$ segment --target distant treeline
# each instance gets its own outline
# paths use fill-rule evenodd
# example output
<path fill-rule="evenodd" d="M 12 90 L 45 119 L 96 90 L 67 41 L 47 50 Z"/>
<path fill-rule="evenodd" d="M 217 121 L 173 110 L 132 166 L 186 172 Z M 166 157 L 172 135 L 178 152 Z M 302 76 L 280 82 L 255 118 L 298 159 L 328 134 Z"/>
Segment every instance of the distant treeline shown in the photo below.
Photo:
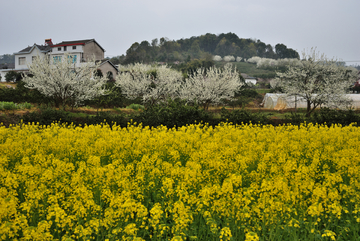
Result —
<path fill-rule="evenodd" d="M 126 52 L 126 57 L 125 55 L 114 57 L 110 60 L 115 64 L 129 64 L 139 62 L 146 63 L 155 62 L 176 62 L 174 61 L 186 62 L 195 59 L 201 59 L 212 60 L 212 56 L 219 55 L 223 57 L 229 55 L 242 58 L 244 60 L 256 56 L 275 59 L 282 58 L 299 58 L 298 52 L 281 43 L 275 45 L 274 47 L 259 40 L 253 39 L 246 39 L 240 38 L 234 33 L 221 34 L 217 35 L 208 33 L 197 37 L 193 37 L 186 39 L 174 40 L 170 40 L 167 38 L 153 39 L 151 43 L 145 40 L 140 43 L 134 42 Z"/>
<path fill-rule="evenodd" d="M 5 55 L 0 55 L 0 65 L 10 64 L 14 64 L 15 62 L 15 56 L 12 54 L 3 54 Z"/>

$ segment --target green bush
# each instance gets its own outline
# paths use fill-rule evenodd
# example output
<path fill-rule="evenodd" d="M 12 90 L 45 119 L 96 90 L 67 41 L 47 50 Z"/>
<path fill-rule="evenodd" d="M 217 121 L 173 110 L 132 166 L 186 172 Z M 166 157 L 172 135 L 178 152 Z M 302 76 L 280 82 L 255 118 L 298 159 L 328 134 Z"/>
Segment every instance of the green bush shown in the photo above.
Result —
<path fill-rule="evenodd" d="M 130 105 L 125 108 L 127 109 L 139 110 L 143 110 L 146 108 L 142 105 L 133 103 L 131 104 Z"/>
<path fill-rule="evenodd" d="M 15 103 L 11 102 L 0 102 L 0 110 L 13 110 L 17 109 L 17 107 Z"/>
<path fill-rule="evenodd" d="M 113 82 L 108 82 L 105 87 L 109 91 L 107 95 L 103 95 L 96 98 L 92 100 L 88 100 L 84 101 L 84 105 L 87 105 L 94 106 L 98 109 L 109 108 L 117 107 L 121 107 L 125 106 L 124 103 L 125 99 L 122 94 L 120 88 L 115 86 Z"/>
<path fill-rule="evenodd" d="M 294 125 L 299 125 L 305 122 L 306 120 L 305 115 L 302 113 L 291 112 L 290 115 L 285 115 L 285 121 L 286 123 L 290 123 Z"/>
<path fill-rule="evenodd" d="M 13 102 L 9 102 L 3 101 L 1 102 L 0 103 L 0 110 L 9 110 L 26 109 L 30 109 L 34 106 L 32 104 L 28 103 L 27 102 L 18 104 Z"/>
<path fill-rule="evenodd" d="M 184 101 L 176 101 L 170 100 L 170 101 L 151 106 L 147 108 L 136 116 L 133 117 L 133 120 L 138 123 L 142 123 L 145 127 L 146 126 L 154 127 L 162 125 L 167 126 L 168 128 L 184 126 L 188 124 L 192 124 L 196 122 L 201 122 L 208 123 L 212 122 L 211 114 L 198 107 L 197 105 L 193 106 L 186 105 Z"/>
<path fill-rule="evenodd" d="M 5 76 L 5 80 L 8 82 L 16 82 L 22 80 L 22 73 L 14 71 L 10 71 L 8 72 L 7 72 Z"/>
<path fill-rule="evenodd" d="M 328 126 L 330 126 L 334 124 L 340 124 L 344 126 L 353 123 L 357 123 L 357 125 L 360 125 L 360 116 L 354 112 L 355 111 L 350 109 L 348 110 L 340 110 L 325 108 L 321 108 L 320 110 L 315 112 L 309 117 L 307 121 L 309 122 L 321 124 L 325 124 Z"/>
<path fill-rule="evenodd" d="M 24 102 L 26 103 L 20 103 L 19 105 L 21 110 L 22 109 L 30 109 L 34 107 L 31 103 Z"/>
<path fill-rule="evenodd" d="M 128 122 L 126 117 L 124 115 L 120 114 L 115 114 L 108 112 L 99 112 L 94 116 L 87 116 L 83 121 L 79 120 L 75 121 L 74 122 L 78 124 L 88 124 L 86 125 L 105 124 L 112 125 L 116 123 L 116 125 L 123 127 L 126 127 Z"/>
<path fill-rule="evenodd" d="M 230 111 L 223 108 L 221 110 L 221 121 L 224 122 L 230 122 L 234 124 L 247 124 L 251 123 L 256 124 L 269 124 L 270 122 L 269 118 L 263 114 L 259 113 L 253 113 L 249 111 L 243 110 L 245 109 L 237 110 Z"/>
<path fill-rule="evenodd" d="M 23 115 L 23 122 L 26 123 L 30 123 L 35 122 L 33 123 L 38 123 L 41 125 L 49 125 L 54 122 L 68 123 L 72 123 L 72 119 L 69 112 L 64 111 L 62 110 L 58 110 L 50 108 L 44 108 L 37 112 L 33 112 L 27 113 Z"/>
<path fill-rule="evenodd" d="M 25 83 L 22 81 L 18 81 L 15 89 L 11 88 L 0 88 L 0 101 L 14 102 L 17 103 L 26 102 L 42 104 L 43 103 L 51 103 L 52 100 L 50 98 L 43 95 L 37 90 L 32 90 L 25 87 Z"/>

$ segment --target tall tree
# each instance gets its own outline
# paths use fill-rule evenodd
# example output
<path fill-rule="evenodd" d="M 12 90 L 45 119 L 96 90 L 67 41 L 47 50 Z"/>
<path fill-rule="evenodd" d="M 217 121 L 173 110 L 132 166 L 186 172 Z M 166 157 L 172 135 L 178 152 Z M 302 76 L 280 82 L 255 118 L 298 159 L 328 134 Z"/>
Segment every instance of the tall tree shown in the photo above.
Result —
<path fill-rule="evenodd" d="M 235 96 L 235 92 L 238 91 L 243 84 L 240 80 L 238 72 L 234 69 L 233 69 L 231 64 L 226 64 L 223 69 L 212 67 L 207 70 L 204 68 L 199 69 L 185 81 L 180 91 L 180 98 L 190 102 L 196 102 L 203 106 L 207 110 L 210 104 L 217 104 L 224 100 L 228 100 L 233 98 Z"/>
<path fill-rule="evenodd" d="M 26 83 L 25 87 L 32 89 L 36 89 L 41 93 L 53 99 L 57 107 L 61 104 L 64 109 L 67 104 L 72 105 L 80 105 L 84 100 L 90 100 L 107 93 L 104 87 L 107 80 L 106 77 L 97 76 L 95 73 L 101 63 L 95 63 L 94 61 L 82 63 L 80 66 L 76 66 L 71 60 L 71 55 L 65 54 L 60 62 L 54 63 L 46 57 L 40 58 L 42 57 L 35 58 L 29 68 L 30 75 L 25 76 L 22 80 Z"/>
<path fill-rule="evenodd" d="M 277 73 L 276 86 L 281 88 L 288 96 L 295 96 L 297 100 L 303 100 L 307 102 L 307 116 L 310 116 L 314 109 L 323 105 L 330 107 L 340 107 L 349 104 L 349 100 L 346 96 L 346 92 L 349 88 L 357 79 L 357 71 L 353 68 L 348 68 L 337 65 L 337 61 L 333 59 L 327 59 L 325 55 L 321 55 L 313 49 L 309 54 L 303 53 L 303 57 L 302 61 L 298 61 L 296 65 L 289 65 L 287 71 L 283 73 Z"/>
<path fill-rule="evenodd" d="M 278 58 L 286 58 L 287 54 L 287 46 L 283 44 L 276 44 L 275 47 L 275 53 L 276 53 Z"/>
<path fill-rule="evenodd" d="M 162 101 L 176 98 L 181 84 L 182 77 L 181 73 L 171 69 L 165 65 L 158 67 L 136 63 L 137 64 L 125 66 L 123 70 L 120 74 L 116 76 L 116 80 L 115 85 L 121 88 L 123 94 L 129 99 L 142 98 L 144 103 L 153 104 Z"/>

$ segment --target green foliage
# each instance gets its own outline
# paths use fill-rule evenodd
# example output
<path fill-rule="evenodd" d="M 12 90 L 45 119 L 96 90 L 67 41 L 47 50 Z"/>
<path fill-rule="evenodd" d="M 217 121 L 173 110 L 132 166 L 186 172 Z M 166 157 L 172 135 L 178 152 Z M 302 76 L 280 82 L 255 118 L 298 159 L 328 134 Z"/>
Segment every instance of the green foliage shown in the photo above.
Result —
<path fill-rule="evenodd" d="M 30 109 L 34 106 L 32 104 L 28 103 L 27 102 L 18 104 L 13 102 L 0 102 L 0 110 L 13 110 L 26 109 Z"/>
<path fill-rule="evenodd" d="M 266 124 L 270 123 L 270 121 L 268 117 L 261 113 L 253 113 L 249 111 L 243 109 L 230 111 L 225 109 L 226 108 L 222 108 L 221 111 L 221 121 L 224 122 L 230 122 L 234 124 L 242 124 L 242 123 L 246 124 L 250 123 L 257 124 Z"/>
<path fill-rule="evenodd" d="M 125 59 L 125 56 L 123 55 L 119 56 L 113 57 L 110 59 L 110 62 L 114 64 L 114 65 L 118 65 L 123 63 Z"/>
<path fill-rule="evenodd" d="M 137 111 L 138 110 L 143 110 L 146 108 L 142 105 L 133 103 L 126 107 L 128 109 L 132 109 Z"/>
<path fill-rule="evenodd" d="M 174 69 L 180 70 L 183 74 L 185 78 L 186 78 L 193 75 L 198 69 L 203 68 L 205 69 L 205 75 L 207 70 L 215 65 L 213 60 L 200 59 L 195 59 L 186 63 L 183 63 L 177 66 L 173 66 Z"/>
<path fill-rule="evenodd" d="M 15 55 L 13 54 L 3 54 L 5 55 L 0 55 L 0 64 L 15 64 Z"/>
<path fill-rule="evenodd" d="M 0 88 L 0 101 L 14 102 L 18 103 L 25 102 L 36 103 L 40 104 L 44 103 L 49 104 L 47 103 L 52 103 L 52 100 L 39 92 L 39 91 L 35 90 L 31 90 L 25 87 L 25 83 L 22 81 L 18 81 L 15 89 L 11 88 Z"/>
<path fill-rule="evenodd" d="M 240 73 L 245 73 L 250 76 L 261 78 L 266 78 L 277 75 L 276 74 L 275 71 L 275 69 L 266 69 L 258 68 L 257 69 L 256 64 L 244 62 L 232 62 L 232 63 L 237 69 Z M 215 66 L 218 67 L 222 67 L 227 63 L 225 62 L 215 62 Z"/>
<path fill-rule="evenodd" d="M 19 72 L 14 71 L 10 71 L 8 72 L 7 72 L 5 76 L 5 80 L 8 82 L 17 82 L 21 80 L 22 80 L 22 74 Z"/>
<path fill-rule="evenodd" d="M 360 124 L 360 115 L 353 110 L 349 109 L 350 110 L 341 110 L 326 108 L 322 108 L 315 111 L 310 117 L 306 117 L 304 113 L 296 112 L 292 112 L 288 115 L 285 116 L 285 122 L 290 123 L 294 125 L 299 125 L 305 122 L 309 123 L 318 124 L 323 124 L 329 126 L 333 125 L 338 124 L 345 126 L 352 124 L 359 126 Z"/>
<path fill-rule="evenodd" d="M 103 95 L 95 98 L 92 100 L 88 100 L 84 102 L 84 105 L 88 105 L 95 106 L 99 109 L 115 107 L 120 107 L 124 106 L 124 103 L 125 99 L 122 94 L 121 92 L 121 88 L 115 86 L 113 81 L 109 81 L 106 85 L 106 89 L 108 93 L 107 95 Z"/>
<path fill-rule="evenodd" d="M 234 99 L 233 100 L 225 101 L 226 105 L 233 107 L 231 108 L 239 107 L 243 107 L 252 101 L 256 101 L 260 102 L 262 99 L 262 95 L 261 95 L 254 89 L 246 87 L 242 87 L 236 94 Z"/>
<path fill-rule="evenodd" d="M 127 121 L 126 117 L 122 114 L 114 114 L 110 112 L 99 112 L 94 116 L 88 116 L 84 119 L 75 121 L 75 123 L 80 124 L 94 125 L 97 124 L 105 124 L 105 123 L 111 126 L 112 125 L 116 123 L 116 125 L 124 127 L 128 126 L 127 125 Z"/>
<path fill-rule="evenodd" d="M 236 96 L 242 96 L 250 98 L 261 98 L 263 97 L 259 94 L 258 93 L 255 89 L 249 88 L 241 88 L 239 92 L 236 93 Z"/>
<path fill-rule="evenodd" d="M 286 45 L 282 44 L 278 44 L 276 45 L 275 46 L 275 51 L 277 55 L 277 58 L 298 58 L 300 57 L 298 53 L 294 50 L 290 48 L 289 50 Z"/>
<path fill-rule="evenodd" d="M 274 71 L 273 73 L 263 74 L 256 74 L 252 75 L 253 77 L 265 79 L 270 79 L 275 78 L 276 74 Z"/>
<path fill-rule="evenodd" d="M 70 113 L 63 110 L 58 110 L 50 108 L 43 108 L 38 112 L 33 112 L 27 113 L 23 115 L 23 122 L 26 123 L 38 123 L 41 125 L 49 125 L 54 122 L 69 123 L 69 125 L 72 121 L 72 119 Z"/>
<path fill-rule="evenodd" d="M 350 110 L 339 110 L 326 108 L 322 108 L 318 111 L 314 112 L 312 116 L 308 118 L 308 122 L 311 122 L 321 124 L 325 124 L 328 126 L 330 126 L 334 124 L 348 125 L 352 123 L 357 123 L 357 125 L 360 125 L 360 115 L 356 114 L 354 110 L 348 109 Z"/>
<path fill-rule="evenodd" d="M 78 125 L 85 125 L 85 124 L 89 125 L 105 123 L 112 125 L 115 123 L 118 125 L 125 127 L 127 126 L 127 118 L 122 114 L 115 114 L 108 112 L 99 112 L 94 115 L 80 115 L 69 112 L 62 110 L 58 110 L 51 108 L 46 107 L 41 109 L 37 111 L 24 114 L 22 118 L 24 123 L 38 123 L 41 125 L 49 125 L 52 123 L 57 122 Z"/>
<path fill-rule="evenodd" d="M 184 126 L 188 124 L 192 124 L 196 122 L 204 122 L 208 123 L 211 122 L 211 114 L 201 109 L 197 105 L 193 106 L 187 105 L 182 101 L 176 101 L 170 100 L 170 101 L 151 106 L 143 111 L 133 118 L 135 122 L 141 123 L 145 126 L 155 127 L 162 125 L 167 126 L 168 128 Z"/>
<path fill-rule="evenodd" d="M 285 122 L 290 123 L 294 125 L 299 125 L 305 122 L 306 120 L 306 118 L 304 114 L 303 113 L 291 112 L 290 111 L 290 115 L 285 115 Z"/>
<path fill-rule="evenodd" d="M 183 61 L 188 62 L 192 60 L 204 58 L 205 54 L 216 55 L 220 55 L 223 57 L 229 55 L 242 57 L 247 59 L 256 56 L 270 58 L 292 58 L 300 55 L 295 50 L 288 48 L 283 44 L 278 44 L 275 52 L 272 46 L 264 43 L 259 40 L 239 38 L 236 34 L 230 32 L 225 34 L 224 33 L 217 35 L 208 33 L 197 37 L 192 37 L 187 39 L 173 40 L 172 41 L 167 38 L 162 37 L 159 44 L 158 39 L 154 39 L 151 44 L 145 40 L 140 43 L 136 42 L 132 44 L 126 53 L 126 57 L 122 60 L 122 64 L 158 62 L 166 62 Z M 113 60 L 117 62 L 117 58 Z"/>

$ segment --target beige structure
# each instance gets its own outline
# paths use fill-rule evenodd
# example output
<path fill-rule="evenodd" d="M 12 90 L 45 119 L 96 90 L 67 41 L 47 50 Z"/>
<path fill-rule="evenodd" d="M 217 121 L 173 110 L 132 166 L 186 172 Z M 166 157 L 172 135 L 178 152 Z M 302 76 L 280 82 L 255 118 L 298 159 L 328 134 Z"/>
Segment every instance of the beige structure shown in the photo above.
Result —
<path fill-rule="evenodd" d="M 91 40 L 91 41 L 86 42 L 83 48 L 84 52 L 83 53 L 83 57 L 85 61 L 87 61 L 92 60 L 95 56 L 95 60 L 100 60 L 104 59 L 104 50 L 95 40 Z"/>
<path fill-rule="evenodd" d="M 108 60 L 102 60 L 99 68 L 104 76 L 108 77 L 111 80 L 115 79 L 115 77 L 118 73 L 118 69 Z"/>
<path fill-rule="evenodd" d="M 75 63 L 77 64 L 94 60 L 97 61 L 104 59 L 104 54 L 105 50 L 93 39 L 86 39 L 88 40 L 65 41 L 51 46 L 51 51 L 49 52 L 50 58 L 54 59 L 54 61 L 58 61 L 65 53 L 69 53 L 75 57 Z"/>

